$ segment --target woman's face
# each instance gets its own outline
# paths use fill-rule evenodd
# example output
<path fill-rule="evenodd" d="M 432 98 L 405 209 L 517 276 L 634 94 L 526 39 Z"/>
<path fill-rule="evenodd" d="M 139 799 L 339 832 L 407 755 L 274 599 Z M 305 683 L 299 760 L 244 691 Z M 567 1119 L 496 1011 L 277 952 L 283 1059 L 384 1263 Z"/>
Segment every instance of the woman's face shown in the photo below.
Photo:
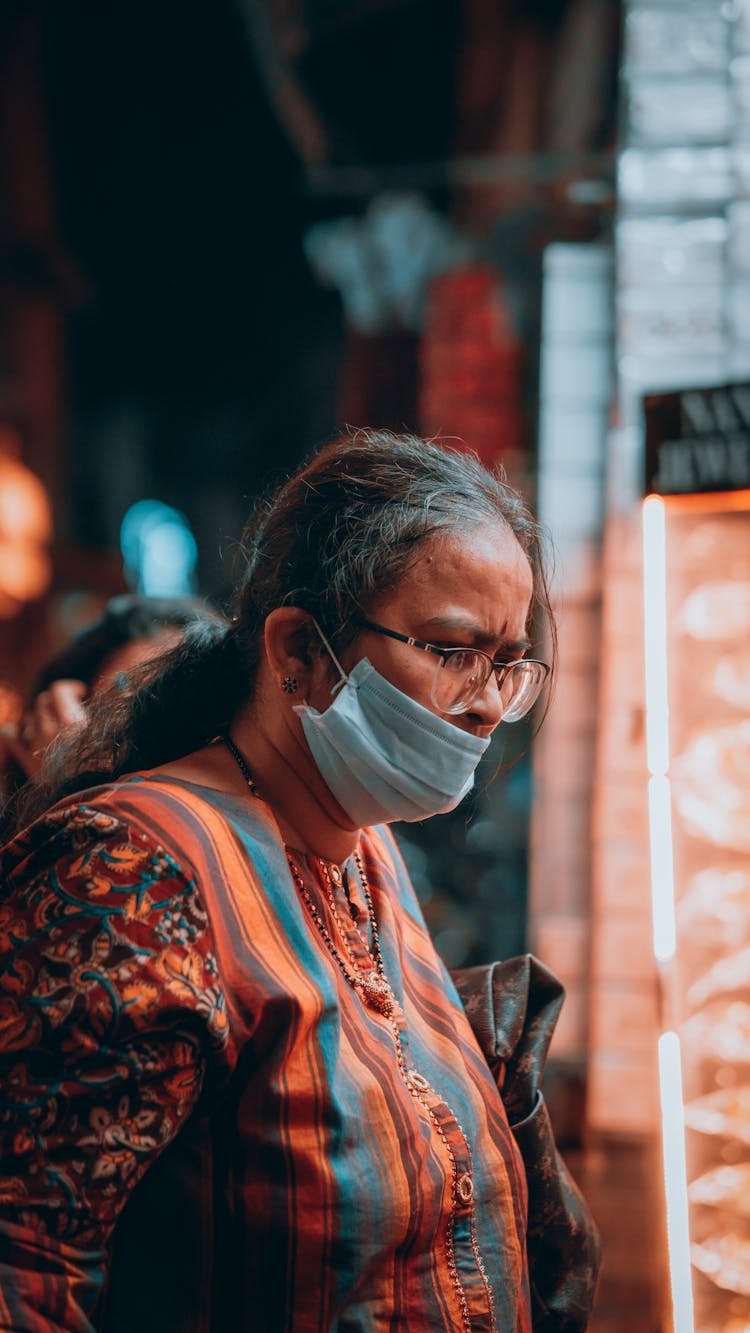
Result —
<path fill-rule="evenodd" d="M 387 628 L 444 648 L 469 647 L 481 649 L 495 660 L 515 660 L 528 648 L 526 628 L 533 589 L 531 565 L 514 534 L 505 524 L 498 522 L 425 540 L 395 590 L 376 599 L 367 609 L 367 618 Z M 440 660 L 434 655 L 364 628 L 341 660 L 348 673 L 365 655 L 385 678 L 433 712 L 440 713 L 431 700 L 434 679 Z M 483 692 L 464 714 L 439 714 L 461 728 L 483 737 L 489 736 L 502 719 L 501 697 L 493 674 Z M 325 708 L 331 699 L 316 705 Z"/>

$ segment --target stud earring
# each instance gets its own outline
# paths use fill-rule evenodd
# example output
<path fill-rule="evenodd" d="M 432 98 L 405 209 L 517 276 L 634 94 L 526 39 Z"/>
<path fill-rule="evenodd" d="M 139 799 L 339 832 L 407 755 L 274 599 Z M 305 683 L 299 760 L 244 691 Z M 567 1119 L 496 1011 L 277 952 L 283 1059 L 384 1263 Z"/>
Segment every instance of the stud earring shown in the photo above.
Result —
<path fill-rule="evenodd" d="M 294 694 L 298 689 L 298 681 L 296 677 L 288 675 L 284 677 L 282 685 L 283 690 L 288 694 Z"/>

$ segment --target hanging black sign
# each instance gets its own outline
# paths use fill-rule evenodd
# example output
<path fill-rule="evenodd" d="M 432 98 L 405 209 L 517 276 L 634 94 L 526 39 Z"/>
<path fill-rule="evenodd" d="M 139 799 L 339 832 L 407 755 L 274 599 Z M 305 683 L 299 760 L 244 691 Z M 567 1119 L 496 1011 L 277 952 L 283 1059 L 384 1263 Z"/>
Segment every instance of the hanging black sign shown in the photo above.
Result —
<path fill-rule="evenodd" d="M 646 493 L 673 494 L 690 494 L 745 489 L 750 488 L 750 382 L 669 392 L 649 394 L 644 397 L 646 432 Z"/>

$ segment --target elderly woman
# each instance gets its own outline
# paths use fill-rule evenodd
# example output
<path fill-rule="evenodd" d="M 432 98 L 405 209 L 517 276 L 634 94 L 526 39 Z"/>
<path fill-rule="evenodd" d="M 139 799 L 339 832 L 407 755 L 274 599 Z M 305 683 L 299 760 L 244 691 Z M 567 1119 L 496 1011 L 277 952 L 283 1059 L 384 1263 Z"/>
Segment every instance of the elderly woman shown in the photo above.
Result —
<path fill-rule="evenodd" d="M 496 1032 L 485 1055 L 432 944 L 388 824 L 449 811 L 464 797 L 496 726 L 524 716 L 541 692 L 548 667 L 526 655 L 535 612 L 548 612 L 537 529 L 517 496 L 471 457 L 411 438 L 368 432 L 328 445 L 264 506 L 247 532 L 247 562 L 230 628 L 206 625 L 142 675 L 134 696 L 105 695 L 68 753 L 58 751 L 45 800 L 58 802 L 4 849 L 1 1120 L 0 1329 L 25 1330 L 252 1333 L 394 1330 L 525 1330 L 585 1328 L 598 1246 L 579 1197 L 566 1181 L 570 1246 L 556 1240 L 544 1259 L 544 1227 L 566 1231 L 558 1198 L 527 1216 L 527 1173 L 518 1143 L 531 1145 L 544 1108 L 536 1094 L 513 1132 L 498 1087 L 507 1068 L 530 1069 Z M 559 1178 L 560 1164 L 546 1151 L 539 1179 Z M 537 1248 L 531 1293 L 527 1255 Z"/>

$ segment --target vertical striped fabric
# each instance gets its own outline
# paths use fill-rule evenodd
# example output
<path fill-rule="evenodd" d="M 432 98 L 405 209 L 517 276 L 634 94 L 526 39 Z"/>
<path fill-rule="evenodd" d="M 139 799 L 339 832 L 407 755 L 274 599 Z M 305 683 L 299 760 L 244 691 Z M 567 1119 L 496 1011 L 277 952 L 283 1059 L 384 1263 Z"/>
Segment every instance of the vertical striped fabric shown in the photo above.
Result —
<path fill-rule="evenodd" d="M 141 1055 L 154 1105 L 165 1106 L 160 1069 L 174 1076 L 176 1042 L 183 1043 L 184 1083 L 169 1083 L 169 1112 L 155 1129 L 138 1101 L 145 1139 L 125 1211 L 96 1201 L 93 1177 L 86 1196 L 88 1229 L 76 1234 L 77 1201 L 71 1198 L 68 1233 L 42 1239 L 50 1263 L 69 1268 L 71 1288 L 58 1323 L 35 1321 L 33 1289 L 14 1302 L 12 1276 L 0 1299 L 0 1328 L 197 1333 L 297 1333 L 453 1330 L 527 1333 L 531 1329 L 525 1252 L 526 1192 L 523 1168 L 501 1100 L 449 978 L 432 945 L 402 861 L 387 830 L 366 830 L 360 843 L 387 977 L 403 1011 L 398 1044 L 390 1018 L 365 1004 L 341 969 L 292 876 L 276 825 L 266 806 L 153 775 L 140 775 L 77 797 L 76 805 L 57 809 L 5 851 L 7 881 L 18 896 L 16 920 L 32 896 L 36 921 L 45 898 L 68 902 L 73 809 L 78 820 L 77 858 L 97 855 L 94 891 L 103 912 L 129 889 L 140 931 L 108 974 L 110 990 L 145 967 L 169 981 L 140 1025 L 139 1040 L 151 1043 L 151 1064 Z M 351 966 L 326 893 L 330 891 L 320 861 L 292 852 L 304 885 L 349 973 Z M 12 1190 L 2 1195 L 0 1273 L 35 1213 L 14 1211 Z M 148 854 L 164 879 L 162 889 L 149 879 L 147 904 L 127 866 L 126 847 Z M 71 1139 L 86 1115 L 79 1075 Z M 98 1268 L 110 1268 L 106 1300 L 95 1295 Z M 4 1073 L 13 1068 L 14 1047 L 0 1037 Z M 177 961 L 153 945 L 168 930 Z M 342 889 L 334 888 L 341 920 L 350 910 Z M 86 1005 L 85 957 L 75 976 Z M 102 819 L 117 829 L 102 852 Z M 357 874 L 353 859 L 344 870 L 357 897 Z M 121 1025 L 135 1022 L 125 1002 Z M 113 1056 L 126 1057 L 111 1035 Z"/>

